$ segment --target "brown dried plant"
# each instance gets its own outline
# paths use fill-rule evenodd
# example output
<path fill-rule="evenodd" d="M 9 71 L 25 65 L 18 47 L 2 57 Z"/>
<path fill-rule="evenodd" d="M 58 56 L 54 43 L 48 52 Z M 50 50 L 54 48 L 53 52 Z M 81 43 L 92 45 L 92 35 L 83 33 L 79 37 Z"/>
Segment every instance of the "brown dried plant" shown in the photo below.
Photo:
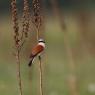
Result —
<path fill-rule="evenodd" d="M 24 6 L 23 11 L 23 15 L 22 19 L 23 17 L 22 22 L 22 28 L 23 26 L 22 33 L 22 39 L 23 37 L 24 36 L 25 36 L 26 39 L 28 36 L 29 29 L 30 21 L 30 12 L 29 7 L 28 0 L 23 0 L 24 3 L 23 4 Z M 23 34 L 24 34 L 24 35 L 23 35 Z"/>
<path fill-rule="evenodd" d="M 18 86 L 19 84 L 20 95 L 22 95 L 22 87 L 21 78 L 20 65 L 20 59 L 19 52 L 20 54 L 19 48 L 20 50 L 20 44 L 19 31 L 18 18 L 17 9 L 16 0 L 12 0 L 11 4 L 12 14 L 13 27 L 14 31 L 14 38 L 16 50 L 15 57 L 16 55 L 16 59 L 17 63 L 16 61 L 17 65 L 17 71 L 18 83 L 19 83 Z"/>
<path fill-rule="evenodd" d="M 30 24 L 30 14 L 29 10 L 30 11 L 29 9 L 28 0 L 23 0 L 23 9 L 22 24 L 22 31 L 20 31 L 20 27 L 21 28 L 19 24 L 19 21 L 17 7 L 17 2 L 16 0 L 12 0 L 11 3 L 12 18 L 13 24 L 14 36 L 15 48 L 15 52 L 17 67 L 17 74 L 19 85 L 20 95 L 24 94 L 22 92 L 22 83 L 21 79 L 20 64 L 21 64 L 20 61 L 20 53 L 24 43 L 25 42 L 27 37 L 28 37 L 28 35 Z M 39 32 L 41 31 L 42 23 L 43 25 L 42 21 L 41 8 L 41 0 L 34 0 L 32 1 L 33 3 L 32 2 L 33 7 L 32 5 L 33 9 L 33 15 L 32 20 L 34 27 L 35 25 L 35 30 L 37 34 L 37 43 L 39 39 Z M 42 67 L 41 56 L 38 56 L 39 60 L 39 66 L 40 82 L 40 95 L 43 95 L 42 79 Z"/>
<path fill-rule="evenodd" d="M 16 4 L 16 0 L 12 0 L 11 4 L 12 14 L 13 27 L 14 31 L 14 39 L 16 48 L 18 48 L 20 40 L 19 37 L 19 31 L 18 18 L 17 9 Z"/>
<path fill-rule="evenodd" d="M 11 3 L 12 18 L 13 24 L 14 35 L 15 49 L 15 54 L 14 55 L 16 56 L 17 70 L 18 84 L 19 82 L 18 86 L 19 84 L 20 95 L 22 95 L 22 83 L 21 79 L 20 64 L 21 64 L 20 61 L 20 53 L 22 48 L 25 41 L 25 37 L 26 39 L 28 37 L 29 25 L 29 11 L 28 0 L 24 0 L 23 3 L 24 1 L 23 17 L 23 23 L 22 24 L 23 28 L 21 32 L 20 31 L 18 15 L 17 2 L 16 0 L 12 0 Z"/>
<path fill-rule="evenodd" d="M 64 34 L 64 44 L 66 49 L 67 55 L 69 61 L 69 65 L 70 73 L 69 80 L 68 81 L 71 94 L 72 95 L 78 95 L 77 89 L 77 85 L 75 71 L 75 63 L 73 58 L 73 54 L 71 49 L 69 40 L 68 36 L 68 32 L 66 24 L 64 20 L 64 19 L 61 9 L 60 11 L 60 7 L 58 3 L 58 0 L 50 0 L 50 2 L 52 6 L 54 14 L 57 18 L 58 19 L 62 30 Z"/>
<path fill-rule="evenodd" d="M 37 34 L 37 42 L 39 39 L 40 34 L 39 34 L 42 24 L 42 13 L 41 4 L 41 0 L 33 0 L 32 3 L 33 12 L 32 21 L 35 27 Z"/>
<path fill-rule="evenodd" d="M 40 36 L 41 28 L 43 24 L 43 21 L 42 10 L 41 6 L 42 2 L 41 0 L 33 0 L 32 3 L 33 13 L 32 20 L 34 27 L 35 25 L 35 30 L 37 34 L 36 37 L 37 35 L 37 37 L 36 41 L 37 39 L 37 44 Z M 39 61 L 39 67 L 40 81 L 40 95 L 43 95 L 43 89 L 42 80 L 43 82 L 42 75 L 42 66 L 41 57 L 40 54 L 38 57 Z"/>

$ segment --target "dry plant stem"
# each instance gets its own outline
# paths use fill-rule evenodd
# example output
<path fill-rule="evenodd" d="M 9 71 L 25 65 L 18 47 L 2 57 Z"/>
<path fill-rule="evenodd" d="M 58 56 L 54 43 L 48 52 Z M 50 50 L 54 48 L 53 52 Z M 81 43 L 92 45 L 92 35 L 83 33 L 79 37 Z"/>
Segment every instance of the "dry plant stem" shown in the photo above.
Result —
<path fill-rule="evenodd" d="M 37 29 L 37 42 L 39 39 L 39 29 Z"/>
<path fill-rule="evenodd" d="M 42 67 L 41 56 L 38 56 L 39 60 L 39 67 L 40 79 L 40 95 L 43 95 L 43 85 L 42 82 L 43 84 L 42 73 Z"/>
<path fill-rule="evenodd" d="M 17 66 L 17 72 L 18 82 L 20 93 L 20 95 L 22 95 L 22 87 L 21 78 L 20 65 L 20 53 L 18 49 L 17 52 L 16 56 Z"/>
<path fill-rule="evenodd" d="M 43 88 L 42 81 L 43 83 L 42 74 L 42 67 L 41 56 L 40 55 L 38 56 L 39 62 L 39 72 L 40 76 L 39 74 L 40 78 L 40 95 L 43 95 Z M 37 36 L 37 43 L 39 39 L 39 28 L 36 28 Z"/>
<path fill-rule="evenodd" d="M 19 89 L 20 93 L 19 91 L 20 95 L 22 95 L 22 91 L 21 80 L 20 65 L 20 55 L 19 57 L 20 53 L 19 48 L 21 46 L 20 43 L 19 35 L 20 37 L 19 32 L 18 18 L 17 5 L 17 1 L 16 0 L 12 0 L 11 3 L 12 19 L 13 23 L 14 34 L 14 38 L 16 50 L 16 52 L 15 57 L 16 55 L 16 59 L 17 63 L 16 61 L 17 65 L 17 73 L 18 83 Z"/>
<path fill-rule="evenodd" d="M 30 90 L 30 95 L 32 95 L 32 89 L 31 91 L 32 88 L 32 84 L 31 86 L 32 82 L 32 72 L 30 67 L 28 72 L 29 76 L 29 85 L 30 89 L 29 92 Z"/>
<path fill-rule="evenodd" d="M 70 89 L 71 95 L 78 95 L 77 88 L 76 89 L 77 85 L 76 81 L 78 80 L 76 80 L 75 69 L 76 68 L 75 63 L 73 57 L 72 51 L 69 44 L 69 39 L 67 33 L 64 33 L 64 43 L 67 53 L 67 54 L 69 65 L 70 74 L 69 72 L 70 76 L 69 74 L 69 80 L 68 81 Z"/>
<path fill-rule="evenodd" d="M 34 3 L 32 4 L 33 10 L 33 23 L 35 27 L 37 34 L 37 42 L 39 39 L 39 32 L 41 28 L 42 24 L 42 20 L 41 9 L 41 0 L 34 0 L 32 2 Z"/>
<path fill-rule="evenodd" d="M 70 73 L 69 77 L 68 82 L 70 90 L 71 95 L 78 95 L 77 88 L 77 79 L 75 73 L 75 67 L 76 69 L 75 63 L 73 57 L 72 51 L 69 44 L 69 39 L 67 34 L 68 33 L 64 34 L 64 43 L 67 53 L 67 55 L 69 63 L 69 68 L 70 72 L 69 75 Z"/>
<path fill-rule="evenodd" d="M 41 56 L 40 55 L 38 56 L 39 62 L 39 72 L 40 76 L 39 74 L 40 78 L 40 95 L 43 95 L 43 88 L 42 81 L 43 83 L 42 74 L 42 67 Z M 39 29 L 37 29 L 37 42 L 39 39 Z"/>
<path fill-rule="evenodd" d="M 40 78 L 40 95 L 43 95 L 43 88 L 42 85 L 43 87 L 42 82 L 42 68 L 41 64 L 42 66 L 41 60 L 41 56 L 39 54 L 38 58 L 39 60 L 39 72 L 40 76 L 39 74 Z M 37 30 L 37 42 L 39 39 L 39 28 L 35 30 Z"/>
<path fill-rule="evenodd" d="M 70 74 L 69 81 L 68 81 L 70 89 L 71 95 L 78 95 L 77 89 L 76 86 L 77 85 L 76 82 L 75 69 L 75 63 L 73 59 L 72 51 L 69 44 L 69 41 L 67 28 L 63 20 L 65 20 L 61 18 L 63 18 L 62 13 L 59 8 L 58 3 L 57 1 L 59 0 L 50 0 L 53 8 L 53 10 L 55 14 L 59 20 L 61 28 L 64 33 L 64 42 L 67 53 L 67 55 L 69 62 L 69 66 Z"/>
<path fill-rule="evenodd" d="M 60 22 L 61 28 L 64 33 L 64 42 L 67 52 L 68 57 L 70 60 L 70 62 L 71 66 L 70 66 L 72 70 L 70 71 L 73 71 L 75 67 L 73 59 L 72 50 L 70 49 L 69 42 L 68 34 L 67 31 L 68 33 L 67 28 L 66 28 L 65 29 L 64 31 L 63 25 L 65 25 L 65 28 L 67 26 L 65 24 L 64 21 L 62 21 L 63 16 L 62 16 L 61 12 L 57 3 L 58 0 L 50 0 L 55 14 L 55 16 L 56 14 Z"/>
<path fill-rule="evenodd" d="M 35 27 L 37 35 L 36 34 L 37 39 L 36 37 L 37 41 L 37 44 L 40 36 L 40 33 L 39 33 L 41 30 L 42 24 L 43 23 L 42 20 L 41 10 L 42 12 L 41 7 L 41 0 L 35 0 L 31 1 L 33 2 L 33 23 Z M 40 55 L 38 56 L 39 62 L 39 67 L 40 81 L 40 95 L 43 95 L 43 91 L 42 82 L 42 69 L 41 64 L 42 66 L 41 61 L 41 56 Z"/>
<path fill-rule="evenodd" d="M 30 11 L 29 7 L 28 0 L 23 0 L 24 4 L 23 2 L 24 7 L 23 10 L 23 14 L 22 21 L 23 19 L 22 25 L 23 29 L 22 30 L 22 37 L 21 38 L 23 38 L 23 36 L 25 36 L 26 39 L 28 36 L 29 29 L 30 21 L 29 23 L 30 17 Z M 24 35 L 23 35 L 23 34 L 24 34 Z"/>

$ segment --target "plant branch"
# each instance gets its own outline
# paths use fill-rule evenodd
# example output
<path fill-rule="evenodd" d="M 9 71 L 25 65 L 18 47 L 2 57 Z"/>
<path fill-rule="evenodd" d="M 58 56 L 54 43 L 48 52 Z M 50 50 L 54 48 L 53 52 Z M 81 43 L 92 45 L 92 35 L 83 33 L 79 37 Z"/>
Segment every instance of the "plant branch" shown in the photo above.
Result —
<path fill-rule="evenodd" d="M 41 56 L 38 56 L 39 60 L 39 67 L 40 79 L 40 95 L 43 95 L 43 85 L 42 82 L 43 84 L 42 80 L 43 82 L 42 75 L 42 67 Z"/>
<path fill-rule="evenodd" d="M 17 72 L 18 82 L 20 93 L 20 95 L 22 95 L 22 87 L 21 78 L 20 65 L 20 53 L 18 49 L 17 52 L 16 56 L 17 66 Z"/>

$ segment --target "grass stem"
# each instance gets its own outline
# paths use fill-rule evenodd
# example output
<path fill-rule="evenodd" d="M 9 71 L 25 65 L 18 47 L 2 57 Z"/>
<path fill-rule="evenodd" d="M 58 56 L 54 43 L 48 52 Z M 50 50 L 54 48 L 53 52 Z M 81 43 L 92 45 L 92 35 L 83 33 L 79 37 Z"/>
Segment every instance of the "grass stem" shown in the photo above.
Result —
<path fill-rule="evenodd" d="M 16 57 L 17 65 L 17 71 L 18 83 L 20 95 L 24 95 L 22 93 L 22 86 L 21 77 L 20 64 L 20 55 L 19 57 L 20 53 L 18 49 Z"/>
<path fill-rule="evenodd" d="M 43 83 L 42 80 L 43 82 L 42 75 L 42 67 L 41 56 L 38 56 L 39 60 L 39 67 L 40 79 L 40 95 L 43 95 Z"/>

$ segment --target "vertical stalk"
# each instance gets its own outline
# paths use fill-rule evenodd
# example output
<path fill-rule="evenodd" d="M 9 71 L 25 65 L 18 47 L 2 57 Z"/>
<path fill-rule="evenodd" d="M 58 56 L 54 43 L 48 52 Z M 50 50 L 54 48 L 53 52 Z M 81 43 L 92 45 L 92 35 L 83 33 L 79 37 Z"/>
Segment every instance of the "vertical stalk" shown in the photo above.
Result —
<path fill-rule="evenodd" d="M 67 28 L 64 21 L 64 17 L 62 16 L 62 12 L 61 12 L 58 4 L 58 0 L 50 0 L 51 4 L 53 8 L 54 13 L 57 17 L 58 21 L 59 20 L 61 28 L 64 34 L 64 45 L 66 49 L 67 55 L 69 62 L 68 60 L 69 64 L 69 68 L 70 72 L 69 75 L 70 73 L 69 78 L 69 80 L 68 81 L 71 95 L 78 95 L 77 89 L 76 86 L 77 88 L 76 84 L 77 86 L 76 81 L 75 68 L 75 63 L 73 58 L 73 54 L 71 49 L 70 46 L 69 41 Z"/>
<path fill-rule="evenodd" d="M 76 67 L 75 64 L 73 57 L 72 51 L 69 44 L 68 36 L 66 33 L 64 36 L 64 42 L 67 54 L 67 56 L 69 64 L 69 71 L 70 69 L 69 73 L 69 77 L 68 82 L 69 88 L 71 95 L 78 95 L 77 86 L 77 78 L 75 72 Z"/>
<path fill-rule="evenodd" d="M 43 83 L 42 80 L 43 82 L 42 75 L 42 67 L 41 56 L 38 56 L 39 60 L 39 68 L 40 80 L 40 95 L 43 95 Z"/>
<path fill-rule="evenodd" d="M 32 81 L 32 75 L 31 68 L 29 68 L 29 73 L 28 71 L 29 75 L 29 87 L 32 89 L 32 85 L 31 87 Z M 30 90 L 29 90 L 31 94 L 32 95 L 32 90 Z"/>
<path fill-rule="evenodd" d="M 22 89 L 21 78 L 20 65 L 20 50 L 19 50 L 22 46 L 22 44 L 20 44 L 21 40 L 22 39 L 18 39 L 20 38 L 19 29 L 18 16 L 18 11 L 17 4 L 17 0 L 11 0 L 11 6 L 12 18 L 13 24 L 14 36 L 15 48 L 16 46 L 15 50 L 16 48 L 16 55 L 15 53 L 16 58 L 17 68 L 17 72 L 18 84 L 19 90 L 19 94 L 22 95 Z"/>
<path fill-rule="evenodd" d="M 18 82 L 20 95 L 22 95 L 22 87 L 21 78 L 20 65 L 20 55 L 19 57 L 20 53 L 18 49 L 17 51 L 16 59 L 17 63 L 17 72 Z"/>
<path fill-rule="evenodd" d="M 38 56 L 39 62 L 39 72 L 40 84 L 40 95 L 43 95 L 43 85 L 42 82 L 43 84 L 42 73 L 42 64 L 41 59 L 41 55 Z M 37 42 L 39 39 L 39 29 L 37 29 Z"/>
<path fill-rule="evenodd" d="M 40 38 L 40 33 L 39 32 L 41 31 L 42 23 L 43 25 L 42 18 L 42 13 L 41 15 L 42 11 L 41 8 L 42 10 L 41 5 L 42 1 L 40 0 L 35 0 L 31 1 L 33 2 L 33 25 L 34 23 L 36 30 L 36 32 L 37 36 L 36 34 L 37 40 L 36 38 L 38 44 L 39 36 Z M 42 68 L 41 64 L 42 66 L 41 60 L 41 56 L 40 55 L 38 56 L 39 62 L 39 67 L 40 81 L 40 95 L 43 95 L 43 91 L 42 82 Z"/>

